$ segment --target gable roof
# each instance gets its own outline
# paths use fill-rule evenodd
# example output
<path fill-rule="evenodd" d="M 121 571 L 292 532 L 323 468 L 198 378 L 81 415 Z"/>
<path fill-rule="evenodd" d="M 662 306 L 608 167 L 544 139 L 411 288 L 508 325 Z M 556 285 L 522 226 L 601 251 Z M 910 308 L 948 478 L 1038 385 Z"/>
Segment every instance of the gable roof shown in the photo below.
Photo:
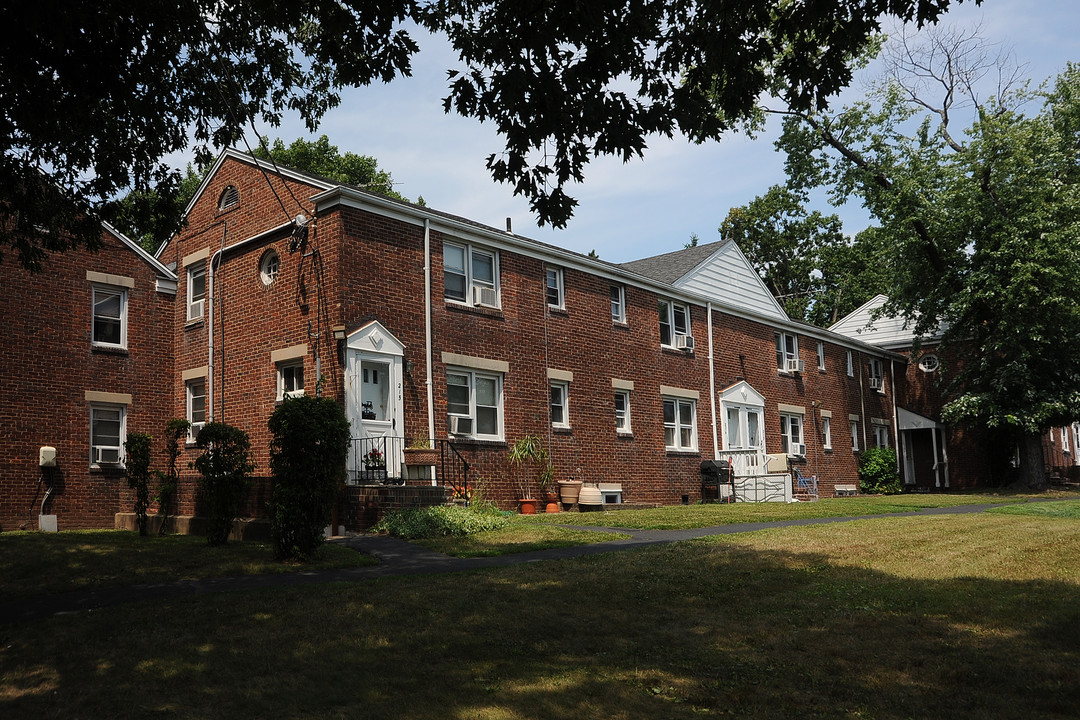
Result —
<path fill-rule="evenodd" d="M 139 244 L 118 230 L 107 222 L 102 222 L 103 229 L 113 236 L 130 249 L 141 259 L 147 264 L 151 266 L 161 277 L 167 280 L 173 281 L 177 281 L 177 275 L 147 251 Z"/>
<path fill-rule="evenodd" d="M 768 290 L 735 241 L 729 240 L 701 245 L 624 264 L 623 267 L 709 299 L 728 308 L 737 308 L 771 320 L 790 321 L 782 307 Z"/>
<path fill-rule="evenodd" d="M 828 328 L 831 331 L 879 347 L 893 349 L 911 347 L 916 338 L 915 332 L 903 318 L 885 315 L 875 318 L 874 314 L 881 309 L 888 300 L 887 295 L 879 294 Z M 941 333 L 936 333 L 926 339 L 938 339 Z"/>

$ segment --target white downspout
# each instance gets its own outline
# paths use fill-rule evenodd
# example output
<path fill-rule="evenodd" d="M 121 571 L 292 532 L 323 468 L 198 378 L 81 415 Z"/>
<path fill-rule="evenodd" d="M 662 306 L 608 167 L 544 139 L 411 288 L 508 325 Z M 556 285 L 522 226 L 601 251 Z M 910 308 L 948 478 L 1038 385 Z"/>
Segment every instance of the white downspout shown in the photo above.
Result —
<path fill-rule="evenodd" d="M 424 218 L 424 263 L 425 285 L 425 322 L 426 386 L 428 421 L 428 438 L 435 439 L 432 372 L 433 368 L 432 331 L 432 292 L 430 230 L 430 219 Z"/>
<path fill-rule="evenodd" d="M 209 422 L 215 422 L 215 406 L 214 402 L 215 390 L 214 378 L 215 374 L 214 329 L 214 282 L 215 264 L 223 255 L 227 230 L 227 222 L 223 222 L 222 247 L 211 257 L 207 270 L 207 317 L 208 339 L 208 384 L 207 391 L 208 406 L 207 410 Z"/>
<path fill-rule="evenodd" d="M 708 349 L 709 379 L 710 410 L 712 421 L 712 433 L 713 455 L 714 460 L 719 459 L 718 430 L 717 424 L 716 403 L 713 334 L 713 325 L 712 321 L 713 315 L 712 303 L 710 301 L 707 305 Z"/>

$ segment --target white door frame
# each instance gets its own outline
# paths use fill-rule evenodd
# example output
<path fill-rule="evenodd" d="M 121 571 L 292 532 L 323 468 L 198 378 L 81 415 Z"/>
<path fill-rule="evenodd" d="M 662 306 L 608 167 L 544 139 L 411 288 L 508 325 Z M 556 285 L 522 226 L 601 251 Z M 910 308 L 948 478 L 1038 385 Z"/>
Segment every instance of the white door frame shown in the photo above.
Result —
<path fill-rule="evenodd" d="M 371 321 L 349 335 L 346 342 L 346 364 L 345 380 L 346 414 L 351 426 L 352 438 L 404 438 L 403 401 L 403 358 L 405 347 L 377 321 Z M 386 415 L 384 419 L 375 420 L 362 418 L 362 369 L 376 363 L 388 368 L 388 389 Z M 403 458 L 401 452 L 404 446 L 402 441 L 386 443 L 384 450 L 387 476 L 393 478 L 400 477 Z M 359 443 L 354 443 L 349 458 L 348 469 L 353 477 L 355 471 L 365 469 L 356 449 Z"/>

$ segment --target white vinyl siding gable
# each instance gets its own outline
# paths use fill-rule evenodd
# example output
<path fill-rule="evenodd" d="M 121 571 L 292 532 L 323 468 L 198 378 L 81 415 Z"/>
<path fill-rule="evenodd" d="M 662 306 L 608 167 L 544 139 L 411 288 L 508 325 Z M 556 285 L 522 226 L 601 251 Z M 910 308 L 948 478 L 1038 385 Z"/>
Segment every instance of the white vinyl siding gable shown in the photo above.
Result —
<path fill-rule="evenodd" d="M 679 289 L 717 301 L 721 305 L 737 308 L 772 319 L 787 320 L 787 315 L 763 283 L 735 242 L 730 241 L 725 243 L 710 257 L 672 284 Z"/>

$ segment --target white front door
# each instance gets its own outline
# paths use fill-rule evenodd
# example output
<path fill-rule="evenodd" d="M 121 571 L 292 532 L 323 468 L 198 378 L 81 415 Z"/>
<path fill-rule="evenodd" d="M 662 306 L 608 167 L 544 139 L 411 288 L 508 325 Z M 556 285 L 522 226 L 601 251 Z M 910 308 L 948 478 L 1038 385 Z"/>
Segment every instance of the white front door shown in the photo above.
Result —
<path fill-rule="evenodd" d="M 385 469 L 385 477 L 393 479 L 401 477 L 404 442 L 403 403 L 403 346 L 378 323 L 373 322 L 349 336 L 346 364 L 346 414 L 351 424 L 353 441 L 349 459 L 350 476 L 376 480 Z"/>

